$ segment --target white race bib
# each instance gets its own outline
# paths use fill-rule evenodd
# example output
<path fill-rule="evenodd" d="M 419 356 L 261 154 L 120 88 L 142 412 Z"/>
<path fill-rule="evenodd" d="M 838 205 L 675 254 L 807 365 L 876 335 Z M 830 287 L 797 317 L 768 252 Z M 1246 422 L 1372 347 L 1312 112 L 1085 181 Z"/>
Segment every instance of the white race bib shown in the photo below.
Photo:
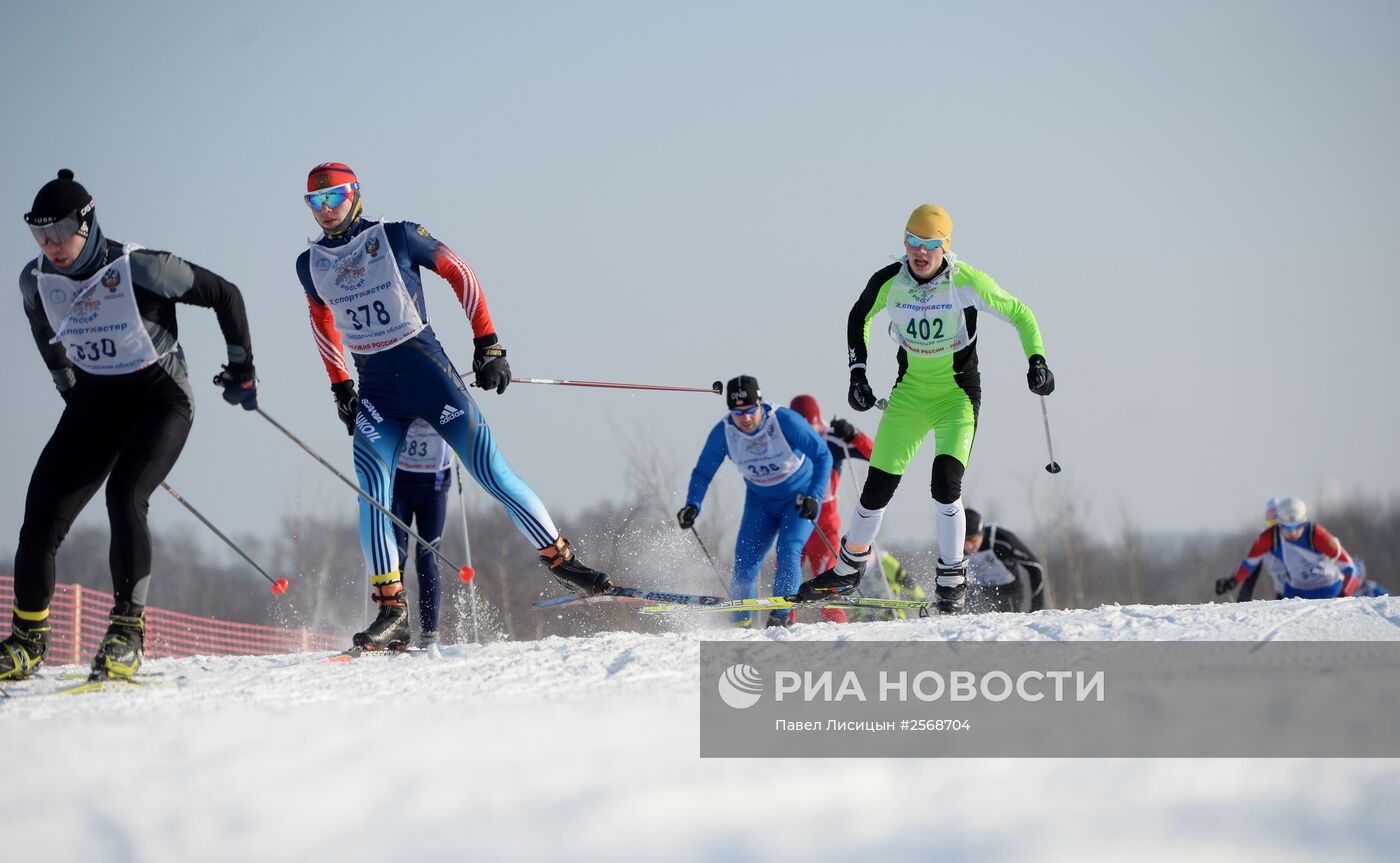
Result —
<path fill-rule="evenodd" d="M 386 350 L 412 338 L 424 329 L 425 325 L 406 287 L 389 243 L 383 223 L 378 222 L 344 246 L 328 248 L 315 244 L 310 245 L 310 272 L 317 294 L 333 310 L 335 322 L 348 348 L 356 354 L 372 354 Z"/>
<path fill-rule="evenodd" d="M 82 283 L 54 273 L 45 273 L 36 261 L 38 291 L 47 317 L 55 334 L 52 343 L 62 343 L 71 362 L 85 372 L 96 375 L 120 375 L 137 371 L 157 361 L 160 357 L 140 315 L 131 275 L 130 254 L 136 247 L 127 245 L 122 256 Z"/>
<path fill-rule="evenodd" d="M 951 263 L 945 276 L 922 285 L 910 274 L 907 261 L 901 268 L 886 296 L 886 310 L 890 318 L 889 333 L 895 341 L 912 355 L 930 357 L 946 355 L 962 349 L 972 342 L 966 330 L 962 304 L 953 280 L 957 265 Z"/>
<path fill-rule="evenodd" d="M 397 463 L 397 468 L 404 471 L 420 473 L 436 473 L 450 467 L 454 453 L 444 439 L 436 433 L 432 425 L 421 419 L 415 419 L 406 432 L 403 447 Z"/>
<path fill-rule="evenodd" d="M 782 432 L 774 410 L 769 412 L 763 421 L 752 435 L 744 434 L 730 420 L 725 422 L 726 443 L 729 457 L 736 465 L 747 482 L 761 486 L 775 485 L 785 480 L 797 471 L 805 460 L 804 456 L 793 451 Z"/>
<path fill-rule="evenodd" d="M 982 550 L 968 557 L 969 565 L 969 580 L 976 584 L 984 586 L 1001 586 L 1013 584 L 1016 580 L 1014 575 L 996 555 L 993 550 Z"/>
<path fill-rule="evenodd" d="M 1342 580 L 1341 568 L 1334 559 L 1318 552 L 1307 549 L 1280 537 L 1282 558 L 1281 575 L 1286 584 L 1296 589 L 1305 590 L 1328 586 Z"/>

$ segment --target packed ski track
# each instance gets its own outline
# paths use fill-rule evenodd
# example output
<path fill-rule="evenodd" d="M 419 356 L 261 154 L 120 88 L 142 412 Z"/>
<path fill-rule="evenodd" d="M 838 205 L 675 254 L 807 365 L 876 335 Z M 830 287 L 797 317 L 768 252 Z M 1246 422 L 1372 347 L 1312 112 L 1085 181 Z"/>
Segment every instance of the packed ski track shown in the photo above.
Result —
<path fill-rule="evenodd" d="M 1388 813 L 1400 795 L 1400 771 L 1388 761 L 1255 759 L 955 759 L 703 760 L 698 757 L 698 648 L 702 640 L 1240 640 L 1363 641 L 1400 639 L 1400 597 L 1188 606 L 1108 606 L 1095 609 L 853 624 L 803 623 L 789 629 L 735 631 L 699 614 L 674 621 L 666 634 L 629 633 L 444 647 L 441 654 L 328 662 L 329 654 L 154 660 L 143 668 L 155 685 L 73 696 L 47 695 L 82 668 L 47 667 L 41 679 L 5 686 L 0 702 L 0 755 L 14 806 L 26 810 L 24 829 L 5 832 L 6 860 L 84 861 L 833 860 L 1391 860 L 1400 848 L 1400 829 Z M 1268 728 L 1221 728 L 1222 735 L 1268 734 Z"/>

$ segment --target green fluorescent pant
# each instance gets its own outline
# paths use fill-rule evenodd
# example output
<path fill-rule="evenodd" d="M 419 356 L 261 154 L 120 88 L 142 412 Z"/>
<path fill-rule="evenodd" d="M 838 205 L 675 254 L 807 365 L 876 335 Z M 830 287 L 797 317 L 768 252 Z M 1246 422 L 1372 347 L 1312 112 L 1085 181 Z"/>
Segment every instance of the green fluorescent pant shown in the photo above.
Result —
<path fill-rule="evenodd" d="M 887 408 L 879 424 L 870 461 L 871 466 L 894 475 L 903 475 L 930 430 L 935 434 L 935 455 L 948 455 L 956 459 L 965 467 L 968 463 L 976 429 L 977 406 L 973 397 L 980 397 L 980 388 L 972 390 L 975 396 L 951 381 L 927 382 L 906 374 L 892 391 Z"/>

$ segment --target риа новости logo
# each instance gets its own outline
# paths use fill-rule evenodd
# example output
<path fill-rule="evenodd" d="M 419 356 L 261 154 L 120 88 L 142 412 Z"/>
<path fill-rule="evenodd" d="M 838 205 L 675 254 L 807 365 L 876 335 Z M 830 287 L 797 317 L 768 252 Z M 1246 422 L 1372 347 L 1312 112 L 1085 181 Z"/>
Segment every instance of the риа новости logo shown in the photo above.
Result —
<path fill-rule="evenodd" d="M 761 697 L 763 689 L 762 676 L 751 666 L 743 664 L 734 664 L 727 668 L 720 677 L 718 683 L 718 692 L 725 704 L 734 709 L 746 709 L 757 703 Z"/>

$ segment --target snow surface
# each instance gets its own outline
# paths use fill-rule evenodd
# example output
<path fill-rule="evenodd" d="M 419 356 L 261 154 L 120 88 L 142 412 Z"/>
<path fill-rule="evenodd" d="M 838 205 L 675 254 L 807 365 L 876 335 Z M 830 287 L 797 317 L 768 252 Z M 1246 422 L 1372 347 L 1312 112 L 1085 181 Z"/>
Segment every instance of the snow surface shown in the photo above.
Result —
<path fill-rule="evenodd" d="M 25 697 L 63 683 L 51 667 L 43 679 L 4 687 L 17 697 L 0 698 L 0 751 L 9 823 L 0 840 L 0 860 L 84 861 L 841 860 L 1231 861 L 1395 860 L 1400 837 L 1393 811 L 1400 794 L 1400 771 L 1394 761 L 1271 759 L 975 759 L 703 760 L 698 757 L 697 647 L 702 639 L 847 640 L 1394 640 L 1400 637 L 1400 598 L 1191 606 L 1112 606 L 1086 610 L 842 625 L 815 623 L 784 630 L 732 631 L 689 621 L 664 634 L 606 633 L 594 637 L 446 647 L 441 658 L 414 656 L 328 664 L 326 654 L 157 660 L 146 665 L 162 684 L 83 696 Z M 1265 733 L 1267 729 L 1222 729 L 1223 734 Z"/>

